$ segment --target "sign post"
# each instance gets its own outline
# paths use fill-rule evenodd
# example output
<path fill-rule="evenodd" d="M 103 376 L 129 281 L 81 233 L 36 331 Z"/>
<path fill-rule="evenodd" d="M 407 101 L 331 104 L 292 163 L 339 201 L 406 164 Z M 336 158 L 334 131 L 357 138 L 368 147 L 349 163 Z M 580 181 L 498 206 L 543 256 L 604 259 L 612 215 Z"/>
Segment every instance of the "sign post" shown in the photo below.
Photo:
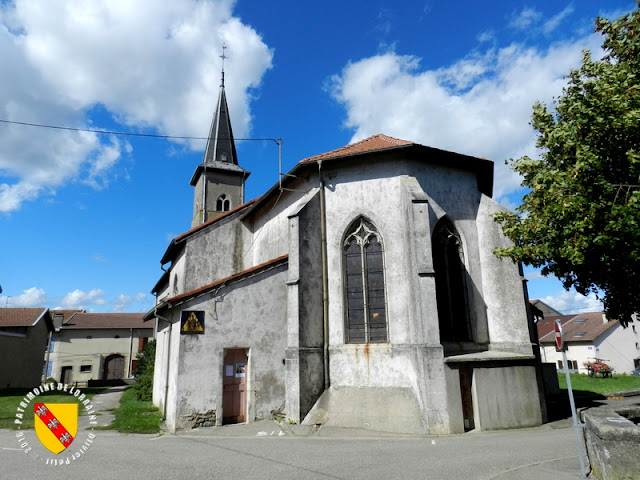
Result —
<path fill-rule="evenodd" d="M 563 362 L 563 367 L 565 374 L 568 393 L 571 409 L 574 428 L 575 431 L 580 469 L 582 478 L 587 478 L 584 462 L 580 431 L 585 425 L 579 422 L 577 416 L 568 364 L 566 350 L 564 343 L 561 321 L 558 318 L 555 322 L 555 333 L 556 351 L 562 352 Z"/>

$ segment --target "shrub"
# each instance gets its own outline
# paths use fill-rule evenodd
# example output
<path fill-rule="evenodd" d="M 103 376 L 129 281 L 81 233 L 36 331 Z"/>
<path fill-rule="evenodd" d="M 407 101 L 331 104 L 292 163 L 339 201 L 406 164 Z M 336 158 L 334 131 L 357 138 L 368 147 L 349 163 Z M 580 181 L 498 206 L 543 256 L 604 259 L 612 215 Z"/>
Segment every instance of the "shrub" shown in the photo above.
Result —
<path fill-rule="evenodd" d="M 155 358 L 156 342 L 153 340 L 148 342 L 137 356 L 138 362 L 134 373 L 136 378 L 135 389 L 137 399 L 143 401 L 152 401 L 154 368 Z"/>

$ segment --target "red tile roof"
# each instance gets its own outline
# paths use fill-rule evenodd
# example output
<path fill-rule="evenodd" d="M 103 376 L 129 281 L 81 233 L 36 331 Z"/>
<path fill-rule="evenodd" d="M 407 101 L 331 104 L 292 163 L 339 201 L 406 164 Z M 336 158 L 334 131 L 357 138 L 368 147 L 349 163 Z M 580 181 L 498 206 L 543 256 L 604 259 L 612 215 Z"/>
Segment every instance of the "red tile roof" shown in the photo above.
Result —
<path fill-rule="evenodd" d="M 168 299 L 167 303 L 172 304 L 188 298 L 193 297 L 200 293 L 210 290 L 223 284 L 228 283 L 245 276 L 271 266 L 288 261 L 288 255 L 284 255 L 276 258 L 235 274 L 199 288 L 179 295 Z"/>
<path fill-rule="evenodd" d="M 174 238 L 174 242 L 177 242 L 203 228 L 209 225 L 219 221 L 226 217 L 231 215 L 249 206 L 255 202 L 260 198 L 250 200 L 226 212 L 195 227 L 181 234 Z"/>
<path fill-rule="evenodd" d="M 149 328 L 149 324 L 143 323 L 144 313 L 78 313 L 67 320 L 62 326 L 63 329 L 99 329 L 134 328 Z"/>
<path fill-rule="evenodd" d="M 377 134 L 360 141 L 332 151 L 303 159 L 300 163 L 312 162 L 313 161 L 328 159 L 357 154 L 405 146 L 413 145 L 413 142 L 398 139 L 381 134 Z"/>
<path fill-rule="evenodd" d="M 288 262 L 288 255 L 284 255 L 232 275 L 209 284 L 182 294 L 169 298 L 146 313 L 143 320 L 147 321 L 155 318 L 157 311 L 172 307 L 183 302 L 202 295 L 213 289 L 238 280 L 253 273 Z"/>
<path fill-rule="evenodd" d="M 606 318 L 602 312 L 591 312 L 572 316 L 568 321 L 562 321 L 562 318 L 568 316 L 556 317 L 549 317 L 549 320 L 561 319 L 564 342 L 590 342 L 595 340 L 610 329 L 618 325 L 619 322 L 610 320 L 606 321 Z M 551 343 L 555 342 L 555 336 L 552 322 L 551 330 L 543 336 L 541 334 L 540 327 L 538 328 L 540 341 L 543 343 Z M 581 335 L 577 335 L 583 332 L 585 332 Z"/>
<path fill-rule="evenodd" d="M 0 308 L 0 327 L 33 327 L 48 311 L 48 309 L 43 307 L 39 307 L 37 308 Z"/>
<path fill-rule="evenodd" d="M 562 326 L 570 320 L 576 316 L 574 315 L 556 315 L 547 317 L 537 322 L 538 336 L 540 340 L 545 336 L 555 331 L 555 320 L 560 318 Z M 555 337 L 552 337 L 551 340 L 555 341 Z"/>

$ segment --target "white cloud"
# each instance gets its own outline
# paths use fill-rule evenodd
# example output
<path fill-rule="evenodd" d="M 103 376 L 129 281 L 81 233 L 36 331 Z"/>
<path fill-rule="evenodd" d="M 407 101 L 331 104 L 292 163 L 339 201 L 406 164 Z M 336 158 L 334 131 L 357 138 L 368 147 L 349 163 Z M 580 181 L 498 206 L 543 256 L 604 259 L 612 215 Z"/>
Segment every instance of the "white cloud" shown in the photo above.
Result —
<path fill-rule="evenodd" d="M 542 27 L 543 32 L 548 35 L 558 28 L 562 21 L 574 11 L 574 7 L 570 4 L 564 9 L 560 12 L 544 23 Z"/>
<path fill-rule="evenodd" d="M 602 303 L 597 299 L 595 294 L 592 293 L 587 296 L 582 295 L 574 290 L 567 291 L 563 290 L 555 294 L 546 296 L 540 299 L 548 305 L 564 314 L 577 314 L 583 312 L 596 312 L 604 310 Z"/>
<path fill-rule="evenodd" d="M 111 312 L 123 312 L 130 309 L 135 304 L 143 304 L 148 296 L 143 293 L 138 293 L 134 298 L 128 295 L 122 294 L 117 295 L 113 301 L 111 307 Z M 138 308 L 137 311 L 147 311 L 149 308 Z M 147 307 L 144 305 L 138 305 L 141 307 Z"/>
<path fill-rule="evenodd" d="M 102 306 L 108 303 L 103 299 L 104 291 L 100 289 L 93 289 L 87 292 L 78 289 L 66 294 L 61 301 L 62 307 L 65 309 L 85 309 L 89 310 L 89 305 Z"/>
<path fill-rule="evenodd" d="M 100 263 L 108 263 L 109 261 L 109 259 L 105 258 L 102 254 L 98 253 L 97 253 L 92 256 L 93 260 Z"/>
<path fill-rule="evenodd" d="M 557 43 L 545 50 L 529 48 L 514 44 L 498 49 L 490 49 L 472 54 L 448 67 L 440 70 L 424 70 L 420 68 L 420 59 L 412 56 L 401 56 L 392 52 L 367 58 L 348 64 L 339 75 L 333 76 L 328 87 L 331 93 L 348 110 L 345 125 L 355 131 L 352 141 L 356 141 L 379 132 L 430 146 L 491 159 L 495 162 L 494 196 L 498 199 L 519 189 L 520 178 L 504 164 L 504 160 L 525 155 L 536 156 L 535 133 L 529 124 L 533 103 L 537 100 L 550 103 L 554 96 L 560 95 L 570 68 L 580 66 L 583 48 L 599 49 L 601 38 L 591 35 L 570 43 Z"/>
<path fill-rule="evenodd" d="M 32 287 L 23 291 L 22 294 L 14 296 L 8 296 L 0 297 L 0 306 L 3 307 L 16 308 L 21 307 L 25 308 L 34 307 L 46 307 L 48 302 L 46 292 L 42 289 L 36 287 Z"/>
<path fill-rule="evenodd" d="M 525 7 L 519 12 L 513 14 L 509 22 L 508 27 L 518 30 L 523 30 L 531 28 L 531 26 L 539 21 L 542 16 L 542 14 L 533 8 L 529 7 Z"/>
<path fill-rule="evenodd" d="M 81 128 L 102 128 L 86 120 L 88 111 L 99 105 L 128 129 L 151 128 L 164 135 L 206 137 L 220 83 L 220 55 L 223 42 L 228 46 L 225 70 L 228 78 L 233 78 L 233 88 L 226 88 L 236 136 L 247 136 L 250 130 L 250 89 L 259 86 L 264 72 L 270 68 L 273 54 L 255 31 L 233 16 L 233 0 L 175 0 L 171 2 L 98 0 L 61 0 L 52 5 L 46 2 L 24 0 L 0 5 L 0 56 L 4 65 L 0 72 L 0 119 Z M 106 187 L 124 151 L 131 149 L 127 143 L 84 132 L 38 129 L 0 123 L 0 212 L 16 211 L 26 201 L 32 201 L 42 195 L 50 195 L 70 181 L 81 181 L 95 188 Z M 203 141 L 190 143 L 191 148 L 203 149 Z M 39 142 L 31 141 L 35 133 Z"/>
<path fill-rule="evenodd" d="M 112 311 L 117 312 L 121 312 L 125 310 L 129 306 L 133 303 L 133 299 L 127 295 L 121 294 L 117 295 L 112 303 L 112 308 L 111 306 Z"/>

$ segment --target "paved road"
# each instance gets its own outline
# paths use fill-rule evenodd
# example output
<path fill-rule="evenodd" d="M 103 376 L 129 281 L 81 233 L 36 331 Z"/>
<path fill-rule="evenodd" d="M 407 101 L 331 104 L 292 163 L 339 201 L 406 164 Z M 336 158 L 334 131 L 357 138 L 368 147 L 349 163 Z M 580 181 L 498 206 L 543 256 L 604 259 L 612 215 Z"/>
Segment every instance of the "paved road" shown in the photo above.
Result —
<path fill-rule="evenodd" d="M 109 431 L 95 431 L 95 439 L 84 455 L 69 465 L 48 466 L 41 460 L 34 459 L 34 453 L 47 454 L 36 439 L 32 451 L 26 454 L 21 450 L 14 431 L 0 429 L 0 479 L 130 479 L 224 479 L 229 478 L 252 479 L 368 479 L 507 480 L 580 479 L 574 431 L 567 420 L 537 428 L 503 432 L 477 432 L 452 436 L 401 436 L 350 429 L 324 428 L 314 431 L 307 427 L 279 425 L 269 420 L 248 424 L 194 430 L 178 435 L 124 435 Z M 83 441 L 90 431 L 81 431 L 74 442 Z M 106 409 L 112 400 L 101 403 Z"/>
<path fill-rule="evenodd" d="M 218 427 L 226 433 L 213 435 L 201 431 L 175 436 L 123 435 L 108 431 L 97 431 L 94 441 L 84 455 L 69 465 L 46 466 L 43 461 L 33 459 L 34 451 L 42 448 L 38 444 L 27 454 L 20 450 L 14 431 L 0 430 L 0 479 L 113 479 L 146 478 L 158 480 L 228 478 L 263 479 L 490 479 L 500 480 L 580 478 L 573 433 L 570 428 L 555 429 L 547 428 L 496 433 L 483 433 L 443 437 L 377 436 L 368 432 L 343 432 L 339 429 L 301 438 L 281 429 L 276 423 L 267 421 L 245 426 Z M 80 433 L 76 440 L 83 440 Z"/>

